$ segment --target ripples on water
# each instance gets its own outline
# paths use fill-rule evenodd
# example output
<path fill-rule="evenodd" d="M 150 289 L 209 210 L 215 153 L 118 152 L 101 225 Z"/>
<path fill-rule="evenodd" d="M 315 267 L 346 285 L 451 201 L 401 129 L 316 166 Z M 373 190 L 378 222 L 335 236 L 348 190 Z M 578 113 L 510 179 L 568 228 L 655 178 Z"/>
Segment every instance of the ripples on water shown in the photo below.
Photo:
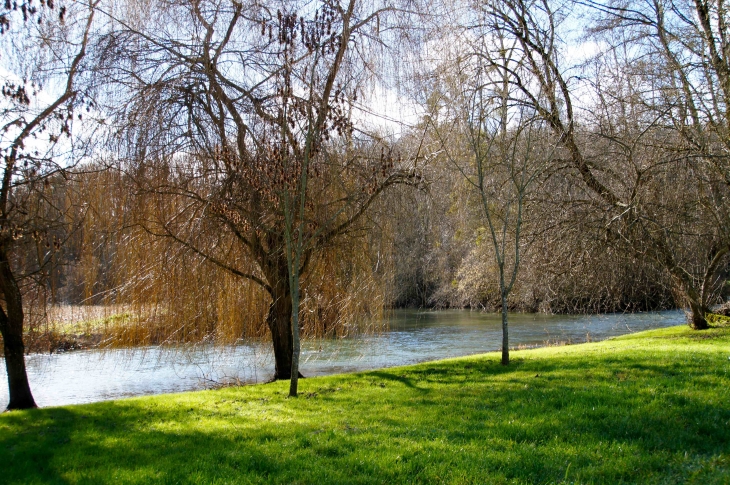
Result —
<path fill-rule="evenodd" d="M 180 348 L 146 348 L 99 351 L 79 351 L 48 355 L 35 354 L 27 358 L 28 372 L 34 396 L 40 407 L 91 402 L 131 396 L 185 391 L 213 387 L 229 382 L 254 383 L 268 381 L 273 374 L 274 364 L 270 343 L 222 348 L 207 346 Z M 338 340 L 318 340 L 303 343 L 301 370 L 307 376 L 323 375 L 402 365 L 497 350 L 501 342 L 501 321 L 499 315 L 459 310 L 441 311 L 395 311 L 390 320 L 389 331 L 378 334 Z M 648 329 L 684 324 L 684 314 L 680 311 L 669 312 L 578 316 L 558 316 L 526 314 L 510 314 L 510 346 L 533 346 L 556 342 L 596 340 Z M 0 359 L 0 409 L 4 409 L 8 401 L 4 360 Z"/>

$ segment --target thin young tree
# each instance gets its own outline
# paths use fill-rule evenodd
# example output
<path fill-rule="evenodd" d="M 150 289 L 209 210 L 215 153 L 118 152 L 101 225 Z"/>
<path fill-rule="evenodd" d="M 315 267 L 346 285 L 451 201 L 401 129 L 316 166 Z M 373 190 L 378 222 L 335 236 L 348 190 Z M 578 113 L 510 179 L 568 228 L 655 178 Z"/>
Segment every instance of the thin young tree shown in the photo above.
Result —
<path fill-rule="evenodd" d="M 446 104 L 454 110 L 454 129 L 447 136 L 436 126 L 444 152 L 472 188 L 478 199 L 498 271 L 502 327 L 502 365 L 509 365 L 508 300 L 517 279 L 524 245 L 522 233 L 529 190 L 542 173 L 551 155 L 541 152 L 540 123 L 519 102 L 519 95 L 509 81 L 516 64 L 522 61 L 508 39 L 482 34 L 475 36 L 475 26 L 464 34 L 466 51 L 461 54 L 452 69 L 452 93 Z M 461 137 L 465 139 L 466 149 L 456 153 L 448 147 Z"/>

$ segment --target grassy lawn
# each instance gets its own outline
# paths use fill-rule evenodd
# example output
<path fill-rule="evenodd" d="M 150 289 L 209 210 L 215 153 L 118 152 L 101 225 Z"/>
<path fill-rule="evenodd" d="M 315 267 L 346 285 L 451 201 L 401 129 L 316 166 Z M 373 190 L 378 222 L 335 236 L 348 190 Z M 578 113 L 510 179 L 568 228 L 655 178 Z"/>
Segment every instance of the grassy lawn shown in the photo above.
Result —
<path fill-rule="evenodd" d="M 470 483 L 489 484 L 512 483 L 668 483 L 730 484 L 730 327 L 699 332 L 679 326 L 612 339 L 605 342 L 513 352 L 514 363 L 508 368 L 500 367 L 497 353 L 357 374 L 300 380 L 301 398 L 287 399 L 288 382 L 0 414 L 0 483 Z"/>

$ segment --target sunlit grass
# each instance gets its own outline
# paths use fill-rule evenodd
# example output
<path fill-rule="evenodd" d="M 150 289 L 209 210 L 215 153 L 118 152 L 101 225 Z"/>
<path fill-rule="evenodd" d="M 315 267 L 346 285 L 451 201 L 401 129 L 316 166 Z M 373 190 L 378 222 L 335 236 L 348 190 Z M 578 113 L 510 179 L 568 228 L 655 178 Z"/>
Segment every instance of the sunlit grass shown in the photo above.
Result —
<path fill-rule="evenodd" d="M 730 317 L 724 315 L 712 313 L 707 313 L 706 318 L 710 325 L 719 326 L 730 326 Z"/>
<path fill-rule="evenodd" d="M 594 343 L 514 352 L 511 367 L 501 367 L 497 353 L 355 374 L 301 380 L 301 398 L 287 399 L 287 382 L 10 413 L 0 416 L 0 483 L 410 483 L 669 483 L 730 484 L 730 327 L 699 332 L 676 326 Z"/>
<path fill-rule="evenodd" d="M 128 324 L 136 316 L 131 310 L 120 305 L 54 305 L 48 307 L 44 319 L 44 323 L 39 326 L 28 325 L 27 332 L 36 333 L 45 331 L 59 337 L 87 337 L 108 333 L 110 328 L 114 328 L 118 326 Z"/>
<path fill-rule="evenodd" d="M 102 334 L 109 331 L 110 327 L 114 327 L 125 324 L 131 321 L 135 317 L 130 313 L 126 312 L 93 319 L 83 320 L 64 322 L 54 322 L 56 331 L 61 334 L 70 336 Z"/>

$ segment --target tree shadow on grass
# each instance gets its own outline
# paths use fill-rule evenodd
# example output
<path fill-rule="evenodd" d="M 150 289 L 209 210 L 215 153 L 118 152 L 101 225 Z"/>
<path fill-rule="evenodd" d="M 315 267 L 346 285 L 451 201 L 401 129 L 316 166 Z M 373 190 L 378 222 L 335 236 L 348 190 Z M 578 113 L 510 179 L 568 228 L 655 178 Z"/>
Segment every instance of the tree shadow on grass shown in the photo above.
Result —
<path fill-rule="evenodd" d="M 383 379 L 400 383 L 411 389 L 416 389 L 423 392 L 427 392 L 430 390 L 427 388 L 420 387 L 414 383 L 414 380 L 408 377 L 408 374 L 404 373 L 399 373 L 383 371 L 372 371 L 368 375 Z"/>
<path fill-rule="evenodd" d="M 43 483 L 70 483 L 58 473 L 53 464 L 53 456 L 65 447 L 76 446 L 76 443 L 71 444 L 71 435 L 78 422 L 84 415 L 78 415 L 63 408 L 33 410 L 25 412 L 9 412 L 2 416 L 4 426 L 0 427 L 0 463 L 7 464 L 2 467 L 0 483 L 30 483 L 35 481 Z"/>
<path fill-rule="evenodd" d="M 271 390 L 264 399 L 256 388 L 226 389 L 188 397 L 182 395 L 13 413 L 0 417 L 0 463 L 5 464 L 0 481 L 8 483 L 423 483 L 457 482 L 468 483 L 592 483 L 692 483 L 728 483 L 730 443 L 727 375 L 722 371 L 682 362 L 684 373 L 668 374 L 666 365 L 648 363 L 646 359 L 627 357 L 592 367 L 590 359 L 526 360 L 505 368 L 486 359 L 439 363 L 336 378 L 339 385 L 353 384 L 352 390 L 340 389 L 323 397 L 291 401 Z M 390 382 L 386 387 L 353 385 L 369 378 Z M 314 377 L 303 383 L 302 393 L 323 384 Z M 691 374 L 701 372 L 706 381 L 699 382 Z"/>

